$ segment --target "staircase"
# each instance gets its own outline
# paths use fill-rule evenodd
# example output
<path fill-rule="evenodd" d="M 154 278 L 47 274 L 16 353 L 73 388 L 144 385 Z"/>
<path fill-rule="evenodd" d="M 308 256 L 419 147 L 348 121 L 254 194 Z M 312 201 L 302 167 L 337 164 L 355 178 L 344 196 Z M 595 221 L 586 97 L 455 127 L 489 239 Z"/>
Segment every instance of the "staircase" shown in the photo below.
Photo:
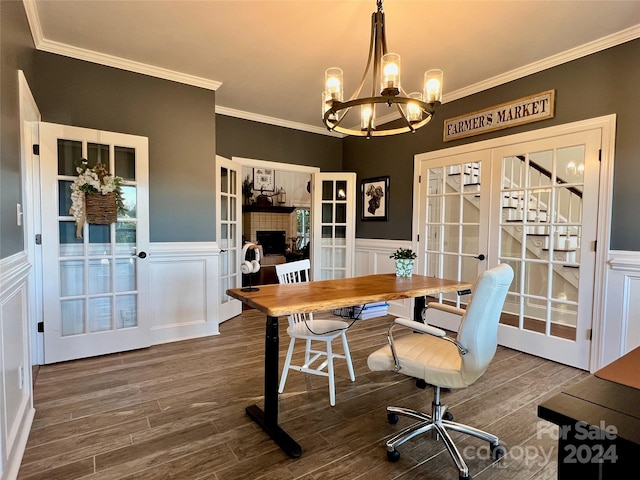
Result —
<path fill-rule="evenodd" d="M 559 190 L 554 201 L 557 214 L 553 226 L 550 213 L 552 172 L 530 159 L 527 169 L 524 156 L 516 156 L 520 163 L 514 162 L 509 170 L 505 172 L 501 187 L 502 203 L 501 207 L 502 223 L 512 225 L 512 228 L 502 228 L 503 235 L 508 235 L 521 247 L 521 240 L 525 231 L 527 257 L 548 260 L 552 254 L 553 266 L 554 272 L 577 291 L 579 279 L 580 245 L 580 228 L 582 200 L 582 192 L 579 188 L 568 185 L 565 189 Z M 466 193 L 479 192 L 474 195 L 464 195 L 465 200 L 479 209 L 480 187 L 480 163 L 471 162 L 463 165 L 448 166 L 447 185 L 455 191 Z M 565 180 L 557 176 L 556 184 L 566 184 Z M 528 190 L 523 189 L 526 183 Z"/>

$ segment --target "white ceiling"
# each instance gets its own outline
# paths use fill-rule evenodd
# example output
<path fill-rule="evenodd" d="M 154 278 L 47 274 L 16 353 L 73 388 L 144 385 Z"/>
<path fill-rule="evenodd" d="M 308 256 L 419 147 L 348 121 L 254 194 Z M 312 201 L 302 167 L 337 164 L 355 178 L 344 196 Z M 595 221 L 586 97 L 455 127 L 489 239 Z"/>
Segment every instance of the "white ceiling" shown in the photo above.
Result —
<path fill-rule="evenodd" d="M 320 101 L 325 69 L 332 66 L 342 67 L 345 77 L 345 96 L 350 96 L 359 82 L 365 67 L 369 45 L 370 17 L 377 7 L 374 0 L 253 1 L 181 0 L 24 0 L 37 48 L 216 90 L 216 110 L 223 113 L 321 132 Z M 479 91 L 640 36 L 640 0 L 574 1 L 539 0 L 505 1 L 436 1 L 385 0 L 384 5 L 388 49 L 402 55 L 402 83 L 405 91 L 419 90 L 424 71 L 433 67 L 444 70 L 445 102 Z"/>

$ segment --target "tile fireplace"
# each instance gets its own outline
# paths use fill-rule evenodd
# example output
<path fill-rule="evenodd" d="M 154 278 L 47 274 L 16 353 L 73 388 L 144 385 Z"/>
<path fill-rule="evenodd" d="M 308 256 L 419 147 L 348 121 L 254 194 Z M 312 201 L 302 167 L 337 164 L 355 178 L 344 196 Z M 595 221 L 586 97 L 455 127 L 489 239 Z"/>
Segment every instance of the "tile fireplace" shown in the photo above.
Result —
<path fill-rule="evenodd" d="M 256 242 L 262 246 L 264 255 L 284 255 L 286 247 L 286 230 L 258 230 L 256 233 Z"/>

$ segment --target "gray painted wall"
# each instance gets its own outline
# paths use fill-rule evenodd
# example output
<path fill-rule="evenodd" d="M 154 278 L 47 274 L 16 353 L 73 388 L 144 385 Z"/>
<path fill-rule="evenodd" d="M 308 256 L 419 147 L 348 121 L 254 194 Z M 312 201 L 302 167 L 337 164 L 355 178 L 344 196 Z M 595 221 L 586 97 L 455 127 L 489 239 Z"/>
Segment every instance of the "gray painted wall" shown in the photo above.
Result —
<path fill-rule="evenodd" d="M 217 154 L 230 158 L 234 156 L 300 165 L 319 167 L 323 171 L 342 171 L 342 139 L 285 128 L 223 115 L 216 115 L 216 128 Z"/>
<path fill-rule="evenodd" d="M 389 222 L 357 222 L 357 236 L 361 238 L 384 238 L 409 240 L 411 236 L 413 157 L 417 154 L 541 128 L 568 123 L 610 114 L 617 113 L 617 128 L 615 152 L 611 248 L 618 250 L 640 251 L 640 223 L 638 219 L 637 206 L 640 199 L 640 95 L 640 40 L 635 40 L 547 70 L 441 106 L 432 122 L 415 133 L 391 137 L 366 139 L 352 137 L 344 140 L 343 166 L 345 170 L 357 172 L 359 179 L 384 175 L 390 175 Z M 553 119 L 451 142 L 442 143 L 443 120 L 550 89 L 556 89 L 556 111 Z"/>
<path fill-rule="evenodd" d="M 0 5 L 0 111 L 1 115 L 0 126 L 0 258 L 5 258 L 24 250 L 23 229 L 17 226 L 16 217 L 16 204 L 22 202 L 19 114 L 18 69 L 28 73 L 31 69 L 34 47 L 24 11 L 22 2 L 2 1 Z"/>
<path fill-rule="evenodd" d="M 42 115 L 43 121 L 144 136 L 149 137 L 150 225 L 150 241 L 158 242 L 215 241 L 215 169 L 215 92 L 44 52 L 37 52 L 35 58 L 35 74 L 28 80 Z"/>

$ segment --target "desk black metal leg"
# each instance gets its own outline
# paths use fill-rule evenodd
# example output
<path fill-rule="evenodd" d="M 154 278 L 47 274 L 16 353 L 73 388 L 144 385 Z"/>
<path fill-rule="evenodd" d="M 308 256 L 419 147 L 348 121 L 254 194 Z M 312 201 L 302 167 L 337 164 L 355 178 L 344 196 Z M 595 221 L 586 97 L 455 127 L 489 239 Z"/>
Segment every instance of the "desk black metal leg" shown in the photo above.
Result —
<path fill-rule="evenodd" d="M 246 408 L 247 414 L 262 427 L 269 436 L 289 455 L 296 458 L 301 456 L 301 448 L 298 443 L 285 432 L 278 424 L 278 382 L 279 368 L 278 364 L 279 354 L 279 346 L 278 317 L 267 316 L 265 344 L 264 397 L 264 411 L 256 405 L 252 405 Z"/>
<path fill-rule="evenodd" d="M 415 297 L 414 306 L 414 320 L 421 323 L 424 323 L 422 316 L 423 311 L 426 306 L 426 301 L 424 296 L 418 296 L 420 297 Z"/>

